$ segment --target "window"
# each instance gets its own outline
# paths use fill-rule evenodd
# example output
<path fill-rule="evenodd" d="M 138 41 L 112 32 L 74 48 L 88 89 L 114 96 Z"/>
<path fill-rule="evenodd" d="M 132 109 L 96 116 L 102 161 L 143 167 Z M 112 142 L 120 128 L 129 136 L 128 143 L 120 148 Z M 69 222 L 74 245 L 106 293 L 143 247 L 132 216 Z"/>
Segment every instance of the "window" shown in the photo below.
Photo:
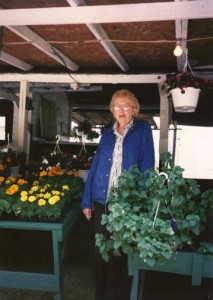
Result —
<path fill-rule="evenodd" d="M 6 145 L 8 141 L 8 135 L 10 138 L 10 142 L 12 137 L 13 121 L 13 112 L 14 106 L 12 101 L 4 99 L 0 99 L 0 146 Z"/>
<path fill-rule="evenodd" d="M 5 140 L 6 130 L 6 117 L 4 116 L 0 116 L 0 140 Z"/>

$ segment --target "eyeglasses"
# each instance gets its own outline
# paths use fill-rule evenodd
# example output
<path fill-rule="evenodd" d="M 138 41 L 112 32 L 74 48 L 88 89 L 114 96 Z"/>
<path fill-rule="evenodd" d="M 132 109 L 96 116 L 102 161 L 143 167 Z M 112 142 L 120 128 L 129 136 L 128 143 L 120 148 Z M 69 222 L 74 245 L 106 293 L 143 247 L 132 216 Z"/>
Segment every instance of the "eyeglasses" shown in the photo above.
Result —
<path fill-rule="evenodd" d="M 115 106 L 112 108 L 116 111 L 118 111 L 122 109 L 122 110 L 127 111 L 130 109 L 130 106 Z"/>

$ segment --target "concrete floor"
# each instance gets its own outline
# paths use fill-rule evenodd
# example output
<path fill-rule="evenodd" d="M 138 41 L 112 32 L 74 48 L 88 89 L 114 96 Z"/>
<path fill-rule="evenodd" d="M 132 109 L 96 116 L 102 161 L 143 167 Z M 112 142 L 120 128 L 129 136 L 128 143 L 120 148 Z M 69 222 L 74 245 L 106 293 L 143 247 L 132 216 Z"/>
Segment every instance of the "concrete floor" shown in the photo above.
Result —
<path fill-rule="evenodd" d="M 86 263 L 82 263 L 78 262 L 79 263 L 73 263 L 64 266 L 64 300 L 94 300 L 94 287 L 95 283 L 94 278 L 94 268 L 90 264 Z M 0 289 L 0 300 L 54 300 L 54 294 L 52 293 L 46 292 L 30 291 L 14 289 Z"/>
<path fill-rule="evenodd" d="M 95 280 L 95 274 L 93 250 L 93 241 L 94 243 L 92 228 L 84 220 L 80 220 L 72 230 L 70 234 L 66 249 L 64 263 L 64 300 L 94 300 Z M 0 253 L 0 266 L 8 265 L 8 269 L 13 269 L 15 264 L 17 270 L 32 268 L 36 267 L 36 271 L 41 272 L 50 267 L 51 256 L 50 247 L 50 237 L 46 235 L 39 237 L 34 234 L 29 243 L 26 246 L 26 240 L 29 240 L 29 233 L 25 233 L 25 236 L 21 236 L 14 232 L 9 235 L 4 232 L 0 231 L 1 238 Z M 195 287 L 191 286 L 191 277 L 173 274 L 146 271 L 145 275 L 144 290 L 143 296 L 139 300 L 213 300 L 213 281 L 209 279 L 203 279 L 202 287 Z M 0 288 L 0 300 L 53 300 L 53 293 L 42 292 Z M 124 296 L 119 300 L 128 300 L 130 296 Z"/>

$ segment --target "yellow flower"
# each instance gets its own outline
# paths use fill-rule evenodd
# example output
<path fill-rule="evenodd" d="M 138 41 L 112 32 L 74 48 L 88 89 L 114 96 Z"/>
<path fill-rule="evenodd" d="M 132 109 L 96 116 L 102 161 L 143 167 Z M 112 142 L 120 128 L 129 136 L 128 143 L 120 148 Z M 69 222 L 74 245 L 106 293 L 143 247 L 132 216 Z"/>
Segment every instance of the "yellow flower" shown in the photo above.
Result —
<path fill-rule="evenodd" d="M 62 188 L 64 190 L 70 190 L 69 186 L 67 185 L 63 185 Z"/>
<path fill-rule="evenodd" d="M 10 184 L 11 182 L 11 181 L 7 179 L 5 183 L 6 183 L 6 185 Z"/>
<path fill-rule="evenodd" d="M 36 195 L 39 197 L 42 198 L 44 197 L 44 193 L 41 193 Z"/>
<path fill-rule="evenodd" d="M 34 186 L 32 187 L 31 188 L 32 193 L 33 192 L 38 190 L 39 189 L 38 186 Z"/>
<path fill-rule="evenodd" d="M 23 202 L 27 201 L 28 197 L 27 195 L 22 195 L 21 198 L 22 203 Z"/>
<path fill-rule="evenodd" d="M 10 195 L 12 195 L 16 193 L 19 189 L 18 185 L 14 184 L 10 186 L 5 192 L 5 194 Z"/>
<path fill-rule="evenodd" d="M 63 196 L 65 195 L 64 192 L 61 192 L 60 195 Z"/>
<path fill-rule="evenodd" d="M 46 203 L 47 202 L 43 199 L 39 199 L 38 204 L 40 206 L 44 206 Z"/>
<path fill-rule="evenodd" d="M 39 182 L 38 181 L 34 181 L 33 184 L 34 185 L 39 185 Z"/>
<path fill-rule="evenodd" d="M 22 191 L 21 194 L 21 196 L 27 196 L 28 194 L 28 192 L 26 191 Z"/>
<path fill-rule="evenodd" d="M 60 199 L 61 198 L 57 195 L 53 195 L 55 196 L 50 197 L 48 201 L 49 204 L 51 205 L 55 205 Z"/>
<path fill-rule="evenodd" d="M 49 199 L 51 197 L 51 193 L 47 193 L 44 195 L 44 199 Z"/>
<path fill-rule="evenodd" d="M 52 194 L 55 195 L 59 195 L 60 193 L 60 192 L 56 190 L 52 190 Z"/>
<path fill-rule="evenodd" d="M 30 196 L 28 199 L 29 202 L 33 202 L 36 201 L 37 198 L 34 196 Z"/>
<path fill-rule="evenodd" d="M 55 199 L 57 203 L 60 199 L 61 198 L 57 195 L 52 196 L 55 198 Z"/>

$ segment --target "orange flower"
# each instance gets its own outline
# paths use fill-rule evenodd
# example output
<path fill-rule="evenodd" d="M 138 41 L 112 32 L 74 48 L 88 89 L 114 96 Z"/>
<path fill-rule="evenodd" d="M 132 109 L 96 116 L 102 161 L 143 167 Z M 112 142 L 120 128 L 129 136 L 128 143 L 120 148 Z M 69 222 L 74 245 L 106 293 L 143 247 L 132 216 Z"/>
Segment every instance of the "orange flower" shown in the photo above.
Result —
<path fill-rule="evenodd" d="M 75 172 L 76 177 L 77 176 L 80 176 L 81 174 L 81 172 L 79 170 Z"/>
<path fill-rule="evenodd" d="M 5 178 L 2 176 L 1 175 L 0 180 L 1 183 L 4 182 Z"/>
<path fill-rule="evenodd" d="M 46 176 L 47 174 L 47 172 L 45 171 L 41 171 L 39 174 L 40 177 Z"/>
<path fill-rule="evenodd" d="M 26 184 L 28 182 L 25 180 L 20 178 L 19 180 L 18 178 L 17 184 L 22 185 Z"/>
<path fill-rule="evenodd" d="M 16 193 L 19 189 L 18 185 L 14 184 L 10 186 L 5 192 L 5 194 L 10 195 L 12 195 Z"/>
<path fill-rule="evenodd" d="M 1 164 L 0 167 L 0 171 L 3 171 L 5 168 L 5 166 Z"/>
<path fill-rule="evenodd" d="M 10 176 L 6 179 L 9 180 L 11 182 L 15 182 L 16 180 L 14 177 Z"/>

